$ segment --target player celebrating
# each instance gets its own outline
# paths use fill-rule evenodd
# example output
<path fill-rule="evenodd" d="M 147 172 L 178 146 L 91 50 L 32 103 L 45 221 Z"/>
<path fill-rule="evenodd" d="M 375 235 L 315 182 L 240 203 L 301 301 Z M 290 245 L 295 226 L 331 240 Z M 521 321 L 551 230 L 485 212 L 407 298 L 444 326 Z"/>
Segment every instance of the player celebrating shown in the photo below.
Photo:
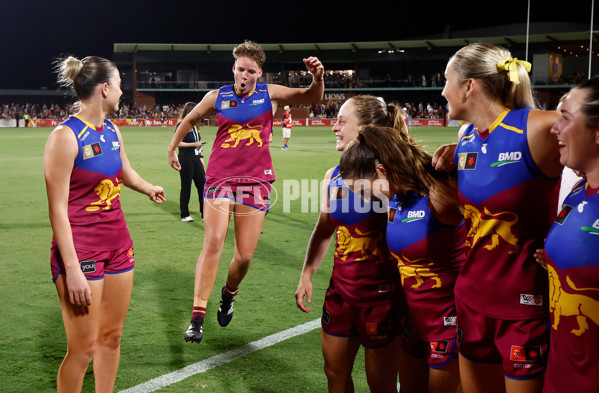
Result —
<path fill-rule="evenodd" d="M 388 252 L 385 240 L 386 221 L 385 206 L 379 201 L 363 200 L 359 193 L 353 193 L 342 177 L 338 166 L 327 171 L 324 182 L 321 212 L 308 244 L 303 268 L 295 295 L 298 308 L 306 313 L 311 311 L 304 303 L 304 297 L 309 304 L 312 300 L 312 277 L 316 272 L 325 256 L 334 234 L 336 238 L 333 270 L 323 306 L 321 340 L 329 391 L 334 392 L 353 391 L 352 371 L 355 358 L 361 344 L 365 349 L 366 375 L 371 392 L 396 392 L 402 352 L 400 340 L 398 336 L 404 315 L 403 296 L 399 275 L 395 262 Z M 374 96 L 354 96 L 343 104 L 333 130 L 337 139 L 336 151 L 343 151 L 348 144 L 357 137 L 361 128 L 373 122 L 385 126 L 400 128 L 405 126 L 397 105 L 393 104 L 387 105 Z M 401 369 L 399 375 L 403 392 L 419 392 L 405 388 L 410 384 L 403 378 L 411 378 L 411 374 Z"/>
<path fill-rule="evenodd" d="M 217 316 L 220 326 L 227 326 L 233 315 L 233 304 L 239 286 L 249 269 L 269 204 L 271 185 L 275 178 L 268 144 L 272 132 L 273 116 L 279 104 L 315 104 L 322 100 L 324 92 L 324 67 L 317 57 L 303 59 L 307 69 L 314 77 L 310 88 L 291 88 L 274 84 L 258 83 L 266 57 L 260 45 L 251 41 L 246 41 L 232 50 L 235 61 L 233 66 L 234 84 L 207 93 L 201 101 L 182 121 L 168 147 L 168 162 L 175 170 L 180 170 L 180 164 L 174 149 L 198 120 L 215 111 L 218 119 L 218 129 L 206 175 L 204 198 L 204 242 L 196 267 L 193 308 L 191 323 L 185 335 L 185 341 L 198 343 L 202 341 L 204 318 L 208 301 L 216 278 L 218 263 L 223 247 L 231 215 L 234 215 L 235 235 L 235 253 L 230 265 L 226 282 L 221 292 L 221 301 Z"/>

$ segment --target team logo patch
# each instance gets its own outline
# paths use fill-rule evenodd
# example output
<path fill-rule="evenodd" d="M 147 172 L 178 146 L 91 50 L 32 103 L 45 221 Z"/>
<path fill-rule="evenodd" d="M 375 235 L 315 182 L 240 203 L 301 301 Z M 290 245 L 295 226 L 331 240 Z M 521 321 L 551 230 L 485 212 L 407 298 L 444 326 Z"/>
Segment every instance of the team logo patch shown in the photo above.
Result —
<path fill-rule="evenodd" d="M 458 153 L 458 169 L 463 170 L 472 170 L 476 168 L 476 165 L 478 153 L 474 152 L 470 152 L 472 153 Z"/>
<path fill-rule="evenodd" d="M 225 109 L 234 108 L 238 107 L 238 102 L 235 100 L 228 100 L 226 101 L 222 101 L 221 105 L 221 109 Z"/>
<path fill-rule="evenodd" d="M 542 306 L 543 304 L 543 296 L 541 295 L 524 294 L 520 294 L 520 304 L 525 305 L 538 306 Z"/>
<path fill-rule="evenodd" d="M 134 252 L 133 248 L 130 248 L 127 253 L 127 255 L 130 259 L 131 258 L 134 256 Z"/>
<path fill-rule="evenodd" d="M 564 205 L 563 205 L 562 209 L 558 215 L 555 221 L 557 223 L 561 225 L 565 220 L 572 210 L 573 208 L 572 206 Z"/>
<path fill-rule="evenodd" d="M 519 361 L 532 362 L 537 361 L 541 359 L 541 346 L 535 346 L 527 347 L 512 345 L 510 353 L 510 361 Z"/>
<path fill-rule="evenodd" d="M 83 159 L 88 159 L 93 157 L 98 156 L 103 154 L 102 149 L 100 143 L 97 142 L 92 144 L 84 146 L 83 149 Z"/>
<path fill-rule="evenodd" d="M 379 330 L 378 325 L 377 323 L 366 323 L 366 326 L 367 334 L 371 335 L 375 335 L 379 334 Z"/>
<path fill-rule="evenodd" d="M 443 340 L 439 341 L 431 341 L 430 343 L 430 347 L 432 352 L 442 353 L 446 353 L 448 348 L 448 341 L 446 340 Z"/>
<path fill-rule="evenodd" d="M 330 192 L 331 196 L 331 200 L 341 200 L 348 199 L 349 193 L 349 188 L 345 187 L 332 187 Z"/>
<path fill-rule="evenodd" d="M 81 269 L 84 274 L 97 272 L 96 271 L 96 269 L 95 265 L 96 261 L 94 260 L 83 260 L 85 261 L 80 261 L 80 265 Z"/>
<path fill-rule="evenodd" d="M 394 223 L 396 214 L 397 214 L 397 209 L 393 207 L 388 207 L 388 222 L 393 223 Z"/>

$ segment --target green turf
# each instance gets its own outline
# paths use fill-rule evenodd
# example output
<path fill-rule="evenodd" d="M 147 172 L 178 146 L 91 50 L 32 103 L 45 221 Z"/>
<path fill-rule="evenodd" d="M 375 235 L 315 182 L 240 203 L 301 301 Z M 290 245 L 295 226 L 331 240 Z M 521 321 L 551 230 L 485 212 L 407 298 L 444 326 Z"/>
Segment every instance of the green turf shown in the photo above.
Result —
<path fill-rule="evenodd" d="M 296 309 L 294 295 L 308 239 L 316 221 L 318 205 L 317 192 L 304 189 L 304 198 L 284 199 L 303 178 L 305 185 L 319 183 L 327 169 L 337 164 L 340 154 L 335 151 L 335 138 L 329 127 L 294 128 L 289 150 L 280 150 L 280 128 L 275 131 L 276 136 L 271 148 L 277 179 L 274 185 L 278 198 L 267 217 L 250 272 L 242 284 L 235 307 L 235 317 L 227 328 L 218 327 L 215 316 L 218 305 L 216 293 L 224 282 L 228 265 L 233 253 L 232 229 L 224 250 L 214 291 L 208 307 L 204 341 L 198 345 L 183 342 L 183 334 L 189 323 L 192 300 L 195 263 L 201 249 L 203 227 L 201 222 L 183 223 L 178 220 L 179 175 L 167 165 L 166 147 L 174 131 L 170 128 L 122 127 L 124 144 L 133 167 L 146 179 L 165 188 L 168 200 L 163 206 L 154 204 L 145 196 L 123 188 L 121 200 L 136 251 L 135 285 L 123 336 L 121 362 L 115 390 L 122 390 L 281 331 L 318 318 L 332 267 L 331 251 L 313 280 L 315 294 L 310 315 Z M 49 254 L 51 236 L 43 175 L 43 150 L 50 128 L 0 128 L 0 180 L 4 187 L 0 204 L 1 213 L 0 226 L 0 298 L 2 302 L 2 318 L 0 322 L 0 392 L 50 392 L 56 390 L 56 373 L 66 350 L 66 343 L 56 292 L 51 280 Z M 316 392 L 327 391 L 318 329 L 187 379 L 162 390 L 166 392 L 204 391 L 209 392 Z M 431 153 L 439 144 L 454 141 L 457 132 L 456 128 L 416 128 L 412 131 Z M 361 351 L 355 365 L 354 378 L 357 392 L 367 390 Z M 201 129 L 208 153 L 214 140 L 215 128 Z M 90 368 L 82 391 L 93 392 L 93 376 Z M 199 218 L 197 197 L 193 193 L 190 206 L 192 216 Z"/>

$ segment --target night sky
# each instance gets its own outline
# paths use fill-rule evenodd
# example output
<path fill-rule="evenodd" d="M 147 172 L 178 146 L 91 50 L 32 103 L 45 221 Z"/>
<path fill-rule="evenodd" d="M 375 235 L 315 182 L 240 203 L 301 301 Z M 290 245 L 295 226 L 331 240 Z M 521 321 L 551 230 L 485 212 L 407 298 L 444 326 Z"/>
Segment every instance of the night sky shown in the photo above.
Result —
<path fill-rule="evenodd" d="M 349 0 L 300 2 L 263 0 L 249 1 L 167 1 L 95 0 L 25 1 L 7 0 L 8 4 L 3 4 L 3 17 L 0 26 L 0 45 L 2 56 L 0 63 L 0 89 L 24 89 L 55 88 L 55 76 L 52 72 L 52 60 L 64 53 L 81 57 L 95 55 L 112 58 L 113 42 L 193 43 L 238 43 L 247 38 L 263 43 L 375 41 L 402 40 L 427 35 L 442 35 L 449 31 L 517 23 L 526 23 L 528 2 L 524 0 L 508 0 L 500 2 L 480 1 L 448 1 L 443 5 L 435 5 L 436 1 L 362 1 L 357 4 L 380 5 L 375 7 L 352 7 Z M 530 22 L 576 22 L 590 25 L 591 0 L 569 0 L 567 9 L 548 9 L 544 0 L 530 0 L 531 6 Z M 598 26 L 597 9 L 599 5 L 595 4 L 594 26 Z M 484 12 L 488 7 L 494 12 Z"/>

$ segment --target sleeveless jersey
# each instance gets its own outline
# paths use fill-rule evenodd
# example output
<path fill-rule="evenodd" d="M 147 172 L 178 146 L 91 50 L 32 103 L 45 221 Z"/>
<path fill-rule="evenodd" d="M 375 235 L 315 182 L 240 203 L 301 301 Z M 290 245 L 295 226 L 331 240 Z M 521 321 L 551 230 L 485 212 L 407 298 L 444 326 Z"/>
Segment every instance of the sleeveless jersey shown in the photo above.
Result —
<path fill-rule="evenodd" d="M 208 182 L 216 180 L 226 180 L 232 183 L 246 183 L 273 182 L 275 178 L 269 147 L 269 137 L 271 133 L 273 121 L 272 106 L 268 90 L 267 84 L 257 84 L 256 89 L 246 97 L 240 97 L 236 92 L 233 85 L 225 86 L 219 89 L 215 105 L 218 123 L 218 129 L 209 161 L 206 176 Z"/>
<path fill-rule="evenodd" d="M 584 393 L 596 392 L 599 385 L 599 378 L 596 373 L 599 368 L 599 272 L 599 196 L 596 189 L 591 192 L 585 179 L 572 192 L 565 200 L 561 211 L 550 230 L 545 245 L 546 258 L 549 276 L 550 294 L 549 305 L 551 326 L 550 353 L 545 379 L 545 392 L 557 392 L 572 391 Z"/>
<path fill-rule="evenodd" d="M 437 221 L 430 210 L 428 196 L 409 191 L 403 197 L 393 197 L 388 206 L 387 231 L 386 237 L 388 246 L 393 256 L 397 259 L 413 332 L 419 340 L 432 341 L 454 338 L 456 334 L 456 315 L 453 291 L 456 279 L 465 259 L 465 249 L 464 242 L 466 234 L 465 225 L 448 226 Z"/>
<path fill-rule="evenodd" d="M 328 189 L 330 204 L 330 217 L 337 227 L 334 257 L 334 264 L 331 281 L 340 294 L 348 303 L 366 306 L 401 298 L 399 273 L 395 263 L 389 254 L 386 245 L 385 235 L 386 227 L 386 216 L 384 206 L 378 201 L 367 202 L 359 195 L 351 191 L 341 177 L 338 165 L 333 171 Z"/>
<path fill-rule="evenodd" d="M 75 248 L 80 249 L 104 251 L 111 250 L 126 246 L 131 241 L 120 203 L 120 195 L 122 176 L 122 164 L 120 154 L 120 145 L 115 126 L 105 118 L 102 130 L 96 130 L 94 126 L 78 116 L 71 116 L 60 124 L 70 127 L 75 135 L 79 146 L 70 180 L 70 184 L 68 204 L 68 212 Z"/>
<path fill-rule="evenodd" d="M 535 261 L 534 251 L 541 246 L 555 216 L 560 183 L 559 178 L 551 179 L 543 175 L 532 159 L 527 140 L 527 121 L 531 108 L 515 110 L 506 109 L 492 124 L 485 138 L 473 126 L 469 126 L 457 146 L 454 157 L 458 167 L 458 187 L 467 227 L 466 250 L 467 258 L 456 284 L 455 297 L 482 314 L 499 319 L 529 319 L 546 317 L 548 288 L 546 273 Z"/>

